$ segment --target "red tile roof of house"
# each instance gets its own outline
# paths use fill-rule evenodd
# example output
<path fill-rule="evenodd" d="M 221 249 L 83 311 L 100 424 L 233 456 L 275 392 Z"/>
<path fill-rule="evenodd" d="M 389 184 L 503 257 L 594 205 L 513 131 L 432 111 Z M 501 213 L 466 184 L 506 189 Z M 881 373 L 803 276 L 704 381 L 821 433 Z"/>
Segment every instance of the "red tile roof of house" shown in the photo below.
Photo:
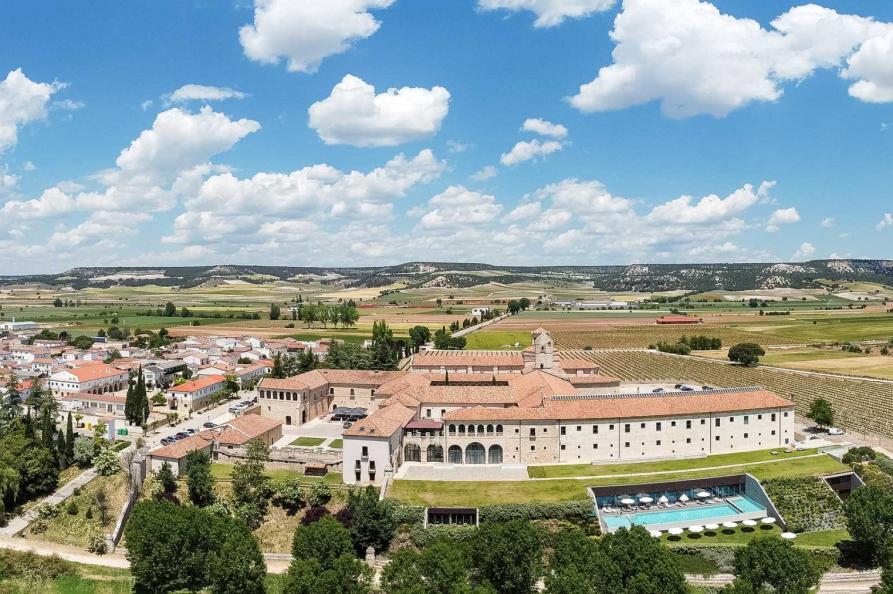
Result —
<path fill-rule="evenodd" d="M 92 381 L 105 378 L 126 375 L 126 372 L 123 371 L 101 362 L 90 362 L 68 369 L 59 371 L 66 371 L 77 377 L 80 382 Z"/>
<path fill-rule="evenodd" d="M 523 355 L 517 352 L 509 351 L 504 352 L 498 351 L 469 351 L 441 350 L 417 354 L 413 355 L 413 367 L 449 367 L 453 366 L 476 367 L 524 367 Z"/>
<path fill-rule="evenodd" d="M 200 434 L 183 439 L 157 449 L 150 452 L 150 456 L 157 458 L 164 458 L 180 460 L 193 451 L 205 449 L 211 446 L 211 441 Z"/>
<path fill-rule="evenodd" d="M 399 404 L 377 409 L 372 415 L 358 421 L 352 426 L 343 432 L 344 437 L 373 437 L 388 438 L 414 418 L 416 411 Z"/>
<path fill-rule="evenodd" d="M 230 421 L 221 427 L 202 432 L 203 436 L 213 436 L 220 444 L 242 445 L 282 425 L 281 421 L 255 414 L 245 414 Z"/>
<path fill-rule="evenodd" d="M 114 404 L 124 404 L 126 400 L 126 396 L 115 395 L 110 393 L 104 394 L 94 394 L 79 392 L 75 392 L 67 394 L 60 399 L 63 401 L 85 401 L 102 402 Z"/>
<path fill-rule="evenodd" d="M 168 392 L 189 393 L 194 392 L 218 383 L 226 382 L 225 376 L 221 375 L 213 375 L 186 382 L 177 386 L 171 387 Z"/>

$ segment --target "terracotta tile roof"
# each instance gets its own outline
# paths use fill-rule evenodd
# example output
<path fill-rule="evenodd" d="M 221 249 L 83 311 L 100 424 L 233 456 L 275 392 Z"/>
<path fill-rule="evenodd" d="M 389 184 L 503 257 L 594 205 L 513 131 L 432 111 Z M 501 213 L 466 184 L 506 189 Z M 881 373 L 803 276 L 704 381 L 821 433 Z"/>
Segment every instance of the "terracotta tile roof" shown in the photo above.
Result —
<path fill-rule="evenodd" d="M 118 396 L 110 393 L 104 394 L 94 394 L 79 392 L 67 393 L 61 400 L 64 401 L 83 401 L 102 402 L 114 404 L 124 404 L 126 400 L 126 396 Z"/>
<path fill-rule="evenodd" d="M 189 393 L 194 392 L 221 382 L 227 381 L 224 375 L 212 375 L 186 382 L 177 386 L 171 387 L 168 392 Z"/>
<path fill-rule="evenodd" d="M 522 353 L 511 351 L 471 351 L 441 350 L 417 354 L 413 355 L 412 367 L 448 367 L 452 366 L 491 367 L 495 366 L 504 367 L 524 367 L 524 362 Z"/>
<path fill-rule="evenodd" d="M 505 383 L 519 375 L 516 373 L 501 373 L 495 374 L 491 372 L 489 373 L 457 373 L 449 376 L 450 385 L 457 385 L 471 383 L 485 384 L 488 383 L 492 384 L 494 375 L 498 383 Z M 444 382 L 446 379 L 446 373 L 435 373 L 414 373 L 413 376 L 429 378 L 431 382 Z"/>
<path fill-rule="evenodd" d="M 282 425 L 281 421 L 255 414 L 247 414 L 236 418 L 224 425 L 221 430 L 216 428 L 202 433 L 203 436 L 214 434 L 217 441 L 222 444 L 240 445 L 258 437 L 271 430 Z"/>
<path fill-rule="evenodd" d="M 109 365 L 99 362 L 90 362 L 62 371 L 66 371 L 77 377 L 79 381 L 83 382 L 96 380 L 110 377 L 119 376 L 126 373 Z"/>
<path fill-rule="evenodd" d="M 260 381 L 259 388 L 286 390 L 299 390 L 312 389 L 324 387 L 329 383 L 325 376 L 317 370 L 313 370 L 292 377 L 281 379 L 265 377 Z"/>
<path fill-rule="evenodd" d="M 210 441 L 200 434 L 189 437 L 173 443 L 169 445 L 158 448 L 150 452 L 151 456 L 157 458 L 166 458 L 180 460 L 193 451 L 204 449 L 211 445 Z"/>
<path fill-rule="evenodd" d="M 318 371 L 332 384 L 348 384 L 359 386 L 378 387 L 407 373 L 403 371 L 352 370 L 340 369 L 319 369 Z"/>
<path fill-rule="evenodd" d="M 380 385 L 376 392 L 376 396 L 383 397 L 393 395 L 410 387 L 417 386 L 425 386 L 430 385 L 431 381 L 430 376 L 423 374 L 408 373 L 404 374 L 397 378 Z"/>
<path fill-rule="evenodd" d="M 553 420 L 638 418 L 695 415 L 786 408 L 794 407 L 792 402 L 771 392 L 757 388 L 736 388 L 693 392 L 664 392 L 659 395 L 647 394 L 627 394 L 556 396 L 545 399 L 542 407 L 527 407 L 489 408 L 479 407 L 452 411 L 443 416 L 446 421 L 473 420 L 505 420 L 530 419 Z"/>
<path fill-rule="evenodd" d="M 589 369 L 599 369 L 600 366 L 594 362 L 583 359 L 575 358 L 569 358 L 567 359 L 562 359 L 558 362 L 561 368 L 566 370 Z"/>
<path fill-rule="evenodd" d="M 390 437 L 415 417 L 415 411 L 399 404 L 394 404 L 386 407 L 380 408 L 364 419 L 359 420 L 352 426 L 343 432 L 344 437 Z"/>
<path fill-rule="evenodd" d="M 576 387 L 610 386 L 619 386 L 622 380 L 619 378 L 603 375 L 584 375 L 580 376 L 572 376 L 567 380 Z"/>

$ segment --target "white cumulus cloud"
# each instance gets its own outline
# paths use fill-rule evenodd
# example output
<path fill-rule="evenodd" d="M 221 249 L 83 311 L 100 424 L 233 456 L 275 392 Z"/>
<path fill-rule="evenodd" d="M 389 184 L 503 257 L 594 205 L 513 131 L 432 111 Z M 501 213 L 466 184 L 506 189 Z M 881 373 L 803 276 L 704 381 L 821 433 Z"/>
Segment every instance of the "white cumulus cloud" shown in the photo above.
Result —
<path fill-rule="evenodd" d="M 881 220 L 876 226 L 876 230 L 882 230 L 889 227 L 893 227 L 893 214 L 889 213 L 884 213 L 884 214 Z"/>
<path fill-rule="evenodd" d="M 847 67 L 841 74 L 845 79 L 858 79 L 849 88 L 849 94 L 863 101 L 873 103 L 883 103 L 893 101 L 893 32 L 889 32 L 885 35 L 872 38 L 868 40 L 860 47 L 858 51 L 847 59 Z"/>
<path fill-rule="evenodd" d="M 723 14 L 713 4 L 699 0 L 624 0 L 623 9 L 616 18 L 611 36 L 616 44 L 613 54 L 613 63 L 600 69 L 596 78 L 580 87 L 578 94 L 570 98 L 571 104 L 583 112 L 612 110 L 659 100 L 663 114 L 677 119 L 704 113 L 719 117 L 754 101 L 776 101 L 781 95 L 783 82 L 802 80 L 819 68 L 838 68 L 850 55 L 856 60 L 843 75 L 851 78 L 887 80 L 874 67 L 886 50 L 879 44 L 866 47 L 869 40 L 887 35 L 893 29 L 893 25 L 861 16 L 841 14 L 833 10 L 812 4 L 795 7 L 773 20 L 771 29 L 765 29 L 755 20 Z M 866 48 L 866 57 L 858 57 L 860 48 Z M 879 91 L 863 91 L 867 97 Z"/>
<path fill-rule="evenodd" d="M 218 101 L 232 99 L 240 100 L 246 98 L 247 94 L 228 87 L 222 87 L 194 84 L 187 84 L 180 87 L 170 94 L 164 97 L 166 103 L 185 103 L 191 101 Z"/>
<path fill-rule="evenodd" d="M 685 195 L 654 207 L 646 217 L 653 222 L 691 224 L 701 224 L 722 221 L 742 213 L 760 201 L 759 193 L 755 192 L 751 184 L 747 184 L 723 199 L 715 194 L 702 197 L 695 202 L 693 197 Z"/>
<path fill-rule="evenodd" d="M 502 210 L 502 205 L 497 204 L 494 196 L 474 191 L 459 185 L 449 187 L 441 193 L 436 195 L 429 200 L 427 208 L 420 218 L 419 227 L 426 230 L 445 229 L 453 230 L 459 227 L 481 225 L 489 223 L 496 219 Z"/>
<path fill-rule="evenodd" d="M 476 181 L 484 181 L 492 178 L 498 175 L 498 170 L 495 166 L 491 165 L 487 165 L 482 168 L 473 174 L 472 174 L 471 178 Z"/>
<path fill-rule="evenodd" d="M 836 226 L 836 220 L 832 217 L 826 217 L 820 223 L 821 227 L 826 228 L 832 228 Z"/>
<path fill-rule="evenodd" d="M 566 137 L 568 133 L 567 128 L 561 124 L 557 124 L 538 118 L 527 118 L 523 124 L 522 131 L 533 132 L 540 135 L 558 139 L 562 139 Z"/>
<path fill-rule="evenodd" d="M 774 232 L 778 231 L 781 225 L 796 223 L 800 221 L 800 216 L 796 208 L 792 207 L 788 208 L 775 210 L 771 215 L 766 227 L 766 231 L 770 232 Z"/>
<path fill-rule="evenodd" d="M 540 28 L 553 27 L 559 25 L 567 18 L 579 18 L 586 17 L 594 13 L 606 11 L 614 6 L 616 0 L 479 0 L 478 5 L 481 10 L 490 11 L 503 9 L 514 12 L 525 10 L 534 13 L 537 17 L 534 23 L 535 27 Z"/>
<path fill-rule="evenodd" d="M 536 139 L 530 141 L 520 141 L 516 143 L 510 151 L 501 155 L 500 162 L 506 166 L 513 166 L 526 161 L 539 157 L 548 155 L 561 150 L 563 147 L 562 143 L 554 140 L 544 141 Z"/>
<path fill-rule="evenodd" d="M 65 87 L 65 83 L 40 83 L 29 80 L 20 68 L 9 72 L 5 79 L 0 82 L 0 154 L 14 145 L 18 139 L 18 129 L 26 124 L 44 119 L 47 114 L 48 103 L 54 94 Z"/>
<path fill-rule="evenodd" d="M 394 146 L 436 134 L 449 110 L 450 94 L 444 87 L 436 86 L 430 89 L 414 87 L 393 88 L 376 95 L 374 86 L 353 75 L 346 75 L 332 90 L 330 96 L 311 105 L 309 109 L 309 124 L 326 144 L 347 144 L 360 147 Z"/>
<path fill-rule="evenodd" d="M 289 71 L 314 73 L 325 58 L 346 51 L 356 41 L 369 38 L 382 26 L 369 11 L 388 8 L 396 0 L 254 0 L 254 22 L 240 28 L 239 36 L 245 55 L 251 59 L 263 63 L 274 64 L 285 58 Z"/>
<path fill-rule="evenodd" d="M 807 260 L 812 257 L 816 253 L 816 249 L 812 243 L 808 242 L 803 242 L 792 256 L 792 260 L 797 261 Z"/>

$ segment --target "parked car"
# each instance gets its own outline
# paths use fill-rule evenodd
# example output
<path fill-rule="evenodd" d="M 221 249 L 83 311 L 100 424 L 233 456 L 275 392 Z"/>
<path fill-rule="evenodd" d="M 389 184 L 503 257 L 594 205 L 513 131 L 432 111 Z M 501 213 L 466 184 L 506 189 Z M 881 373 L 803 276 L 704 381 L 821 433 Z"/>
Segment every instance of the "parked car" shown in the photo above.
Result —
<path fill-rule="evenodd" d="M 346 429 L 350 428 L 353 424 L 353 422 L 349 421 L 345 421 L 342 426 L 345 430 Z"/>
<path fill-rule="evenodd" d="M 178 432 L 172 437 L 177 440 L 181 440 L 186 438 L 189 437 L 189 434 L 185 432 Z"/>
<path fill-rule="evenodd" d="M 184 431 L 190 435 L 194 435 L 196 433 L 196 429 L 192 428 L 189 428 Z"/>
<path fill-rule="evenodd" d="M 828 429 L 828 434 L 836 436 L 843 435 L 845 431 L 841 429 L 836 427 L 832 427 Z"/>
<path fill-rule="evenodd" d="M 208 429 L 215 428 L 217 425 L 215 423 L 208 421 L 210 422 L 205 422 L 203 425 L 204 428 Z"/>
<path fill-rule="evenodd" d="M 238 404 L 233 406 L 229 407 L 228 411 L 232 414 L 237 414 L 239 413 L 246 408 L 243 404 Z"/>
<path fill-rule="evenodd" d="M 160 440 L 161 445 L 169 445 L 175 442 L 176 441 L 174 438 L 170 437 L 165 437 Z"/>

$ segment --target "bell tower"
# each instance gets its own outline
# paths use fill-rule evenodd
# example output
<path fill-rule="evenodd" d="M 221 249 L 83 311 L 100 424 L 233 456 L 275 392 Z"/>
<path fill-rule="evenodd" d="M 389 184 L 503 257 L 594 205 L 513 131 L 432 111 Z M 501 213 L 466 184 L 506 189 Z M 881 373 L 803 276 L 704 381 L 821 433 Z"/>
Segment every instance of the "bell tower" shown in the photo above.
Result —
<path fill-rule="evenodd" d="M 555 357 L 554 344 L 550 335 L 544 328 L 538 328 L 532 332 L 533 342 L 535 369 L 552 370 L 555 365 Z"/>

